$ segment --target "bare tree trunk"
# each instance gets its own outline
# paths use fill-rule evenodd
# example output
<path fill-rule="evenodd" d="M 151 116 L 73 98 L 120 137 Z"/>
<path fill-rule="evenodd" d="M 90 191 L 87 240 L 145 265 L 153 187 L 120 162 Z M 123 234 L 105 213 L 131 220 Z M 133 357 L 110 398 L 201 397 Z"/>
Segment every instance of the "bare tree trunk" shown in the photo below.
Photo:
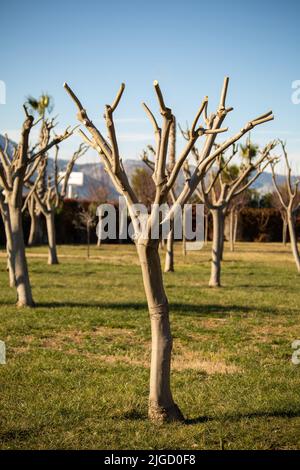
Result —
<path fill-rule="evenodd" d="M 204 244 L 207 245 L 208 241 L 208 236 L 209 220 L 209 215 L 208 213 L 204 215 L 205 222 L 205 226 L 204 231 L 205 229 L 204 236 Z"/>
<path fill-rule="evenodd" d="M 28 246 L 35 246 L 42 243 L 43 233 L 41 219 L 41 215 L 34 214 L 34 215 L 29 217 L 31 217 L 30 230 L 30 232 L 28 240 Z"/>
<path fill-rule="evenodd" d="M 34 198 L 31 198 L 28 207 L 31 222 L 30 223 L 30 232 L 28 240 L 28 246 L 34 246 L 42 242 L 42 235 L 41 218 L 41 214 L 37 214 L 35 210 L 35 203 Z"/>
<path fill-rule="evenodd" d="M 229 231 L 230 247 L 230 251 L 233 252 L 234 250 L 234 217 L 235 211 L 233 210 L 230 211 L 229 227 Z"/>
<path fill-rule="evenodd" d="M 149 417 L 155 421 L 174 421 L 183 420 L 182 414 L 173 399 L 170 386 L 170 374 L 172 343 L 172 339 L 169 318 L 169 310 L 168 301 L 164 290 L 160 260 L 158 252 L 158 246 L 156 242 L 148 243 L 150 244 L 137 244 L 137 250 L 142 269 L 143 281 L 149 310 L 151 325 L 152 346 L 151 355 L 150 388 L 149 405 Z"/>
<path fill-rule="evenodd" d="M 27 263 L 25 252 L 23 229 L 22 222 L 22 214 L 20 209 L 14 207 L 12 203 L 9 208 L 12 240 L 12 253 L 11 257 L 12 261 L 12 265 L 15 275 L 15 283 L 17 291 L 17 306 L 28 306 L 30 307 L 34 306 L 29 278 Z"/>
<path fill-rule="evenodd" d="M 182 252 L 183 256 L 186 256 L 186 219 L 185 210 L 183 207 L 182 229 Z"/>
<path fill-rule="evenodd" d="M 46 216 L 47 235 L 48 237 L 48 264 L 50 265 L 59 264 L 58 257 L 57 258 L 56 240 L 55 227 L 54 216 L 54 212 L 52 209 Z"/>
<path fill-rule="evenodd" d="M 239 212 L 237 209 L 234 214 L 234 223 L 233 236 L 233 240 L 234 244 L 236 244 L 237 238 L 238 221 L 239 217 Z"/>
<path fill-rule="evenodd" d="M 216 209 L 212 209 L 211 212 L 213 220 L 213 236 L 212 251 L 211 274 L 209 284 L 210 287 L 219 287 L 221 284 L 221 265 L 222 243 L 222 239 L 224 235 L 223 232 L 223 222 L 224 216 L 221 208 Z"/>
<path fill-rule="evenodd" d="M 5 231 L 6 240 L 7 262 L 7 269 L 9 276 L 9 285 L 10 287 L 14 287 L 16 286 L 15 282 L 15 278 L 13 266 L 12 261 L 12 234 L 10 221 L 8 207 L 7 209 L 7 205 L 5 205 L 5 207 L 1 212 L 2 217 Z"/>
<path fill-rule="evenodd" d="M 298 247 L 297 243 L 297 239 L 295 227 L 295 221 L 292 213 L 290 211 L 287 215 L 287 221 L 289 230 L 291 246 L 293 255 L 294 257 L 298 272 L 300 273 L 300 256 Z"/>
<path fill-rule="evenodd" d="M 168 234 L 167 243 L 166 253 L 165 260 L 165 272 L 174 272 L 174 232 L 173 227 Z"/>
<path fill-rule="evenodd" d="M 283 222 L 282 239 L 283 245 L 286 246 L 287 240 L 287 221 L 285 217 L 282 218 Z"/>
<path fill-rule="evenodd" d="M 225 218 L 225 214 L 224 216 L 222 211 L 221 210 L 220 221 L 220 233 L 219 237 L 220 249 L 220 260 L 223 261 L 224 245 L 224 234 Z"/>
<path fill-rule="evenodd" d="M 90 256 L 90 227 L 88 223 L 87 225 L 87 257 L 89 260 Z"/>

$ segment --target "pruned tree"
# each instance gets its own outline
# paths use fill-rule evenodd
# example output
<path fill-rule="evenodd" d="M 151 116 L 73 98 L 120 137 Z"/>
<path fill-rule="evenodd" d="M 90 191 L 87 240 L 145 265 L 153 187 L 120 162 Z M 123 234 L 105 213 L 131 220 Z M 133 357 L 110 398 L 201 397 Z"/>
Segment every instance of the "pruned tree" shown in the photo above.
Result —
<path fill-rule="evenodd" d="M 25 249 L 22 221 L 23 195 L 23 189 L 24 185 L 33 176 L 47 151 L 51 148 L 70 136 L 73 131 L 67 128 L 64 134 L 54 137 L 44 148 L 40 148 L 35 151 L 29 151 L 29 139 L 32 128 L 35 125 L 33 116 L 29 114 L 26 107 L 24 106 L 26 116 L 22 128 L 20 141 L 11 157 L 6 150 L 0 149 L 0 186 L 2 190 L 1 194 L 2 202 L 0 207 L 3 219 L 6 220 L 5 224 L 9 265 L 11 274 L 14 278 L 14 282 L 17 292 L 17 306 L 34 306 L 29 278 Z"/>
<path fill-rule="evenodd" d="M 174 421 L 183 420 L 183 416 L 172 395 L 170 381 L 170 369 L 172 345 L 172 339 L 169 318 L 169 308 L 167 296 L 164 289 L 161 265 L 158 251 L 159 241 L 156 237 L 151 236 L 152 228 L 156 228 L 159 217 L 157 206 L 166 202 L 171 190 L 174 186 L 179 173 L 191 150 L 195 145 L 199 137 L 203 136 L 205 140 L 202 151 L 202 157 L 188 181 L 172 206 L 164 223 L 173 219 L 177 207 L 182 207 L 190 198 L 204 176 L 208 167 L 217 157 L 242 136 L 255 126 L 273 119 L 271 111 L 249 122 L 235 135 L 229 139 L 217 149 L 213 148 L 217 134 L 226 131 L 222 124 L 226 116 L 232 109 L 225 106 L 229 78 L 225 78 L 219 105 L 215 114 L 207 115 L 208 97 L 204 99 L 197 113 L 190 130 L 189 139 L 178 158 L 170 174 L 166 172 L 169 138 L 173 117 L 171 109 L 166 106 L 158 81 L 154 81 L 154 87 L 162 118 L 162 127 L 160 127 L 154 115 L 147 105 L 142 104 L 153 126 L 156 140 L 155 157 L 153 179 L 156 188 L 154 200 L 155 205 L 149 214 L 144 214 L 142 220 L 138 215 L 137 205 L 138 199 L 130 184 L 120 157 L 114 122 L 114 114 L 123 93 L 125 87 L 123 83 L 113 103 L 105 106 L 105 118 L 108 138 L 105 138 L 92 122 L 81 102 L 69 86 L 65 84 L 65 88 L 77 107 L 77 117 L 89 133 L 88 137 L 81 129 L 80 133 L 86 143 L 97 150 L 115 187 L 125 198 L 135 232 L 135 244 L 140 262 L 150 317 L 152 344 L 150 376 L 149 417 L 156 421 Z M 203 114 L 205 125 L 198 124 L 199 120 Z"/>
<path fill-rule="evenodd" d="M 55 211 L 61 204 L 66 195 L 68 182 L 75 163 L 79 158 L 85 154 L 88 149 L 88 145 L 80 144 L 79 148 L 74 152 L 67 165 L 66 170 L 63 175 L 59 175 L 58 166 L 58 161 L 59 145 L 55 146 L 54 170 L 53 175 L 48 175 L 46 184 L 43 184 L 42 191 L 39 183 L 44 179 L 48 161 L 48 157 L 46 154 L 38 167 L 38 174 L 34 182 L 27 181 L 27 184 L 30 188 L 30 196 L 28 196 L 28 200 L 33 198 L 36 206 L 45 218 L 46 222 L 48 245 L 48 265 L 59 264 L 57 253 L 55 229 Z"/>
<path fill-rule="evenodd" d="M 233 199 L 237 197 L 250 187 L 252 184 L 264 170 L 270 162 L 270 151 L 275 147 L 275 142 L 270 142 L 261 152 L 259 157 L 255 162 L 249 160 L 238 168 L 230 169 L 230 163 L 237 152 L 236 146 L 233 143 L 230 155 L 226 156 L 223 152 L 219 154 L 216 160 L 215 165 L 211 167 L 207 178 L 202 180 L 196 191 L 197 196 L 208 208 L 212 216 L 213 226 L 211 273 L 209 283 L 210 287 L 221 287 L 221 262 L 223 257 L 224 239 L 224 228 L 225 216 Z M 194 151 L 196 158 L 196 162 L 199 158 L 199 153 Z M 219 144 L 215 147 L 219 148 Z"/>
<path fill-rule="evenodd" d="M 272 162 L 271 166 L 273 183 L 279 200 L 286 215 L 286 220 L 289 232 L 291 247 L 298 272 L 300 273 L 300 256 L 297 242 L 297 238 L 295 224 L 295 220 L 296 214 L 300 206 L 300 202 L 298 189 L 300 180 L 292 181 L 292 172 L 286 148 L 286 143 L 279 139 L 278 143 L 280 144 L 284 159 L 286 168 L 286 176 L 285 185 L 280 187 L 277 182 L 275 170 L 275 166 L 278 160 Z"/>

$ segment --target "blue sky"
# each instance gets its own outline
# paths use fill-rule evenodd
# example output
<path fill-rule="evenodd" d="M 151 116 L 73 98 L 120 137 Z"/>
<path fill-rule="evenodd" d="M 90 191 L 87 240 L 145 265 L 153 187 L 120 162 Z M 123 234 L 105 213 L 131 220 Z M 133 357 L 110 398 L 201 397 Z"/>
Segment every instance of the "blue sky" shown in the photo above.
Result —
<path fill-rule="evenodd" d="M 123 158 L 137 158 L 146 144 L 152 141 L 152 129 L 141 107 L 141 101 L 147 101 L 153 110 L 157 110 L 152 84 L 154 79 L 159 80 L 167 105 L 171 107 L 179 122 L 191 121 L 203 96 L 208 95 L 211 111 L 216 105 L 224 76 L 228 75 L 231 79 L 227 103 L 235 108 L 226 122 L 232 134 L 248 120 L 270 109 L 274 111 L 275 121 L 261 126 L 251 134 L 254 141 L 262 144 L 275 137 L 285 138 L 296 169 L 300 155 L 300 105 L 291 103 L 292 82 L 300 79 L 300 1 L 275 2 L 262 0 L 249 2 L 216 0 L 212 2 L 191 0 L 132 1 L 82 1 L 22 2 L 11 0 L 1 5 L 1 26 L 0 30 L 1 66 L 0 79 L 6 83 L 6 105 L 0 105 L 0 132 L 8 131 L 12 137 L 16 137 L 23 118 L 21 106 L 28 93 L 37 96 L 43 91 L 50 93 L 55 101 L 54 114 L 59 114 L 59 127 L 76 123 L 74 106 L 61 85 L 66 80 L 75 90 L 88 110 L 91 118 L 102 127 L 103 106 L 112 101 L 121 81 L 126 82 L 126 90 L 116 115 L 116 121 Z M 76 136 L 62 147 L 62 156 L 66 157 L 79 140 Z"/>

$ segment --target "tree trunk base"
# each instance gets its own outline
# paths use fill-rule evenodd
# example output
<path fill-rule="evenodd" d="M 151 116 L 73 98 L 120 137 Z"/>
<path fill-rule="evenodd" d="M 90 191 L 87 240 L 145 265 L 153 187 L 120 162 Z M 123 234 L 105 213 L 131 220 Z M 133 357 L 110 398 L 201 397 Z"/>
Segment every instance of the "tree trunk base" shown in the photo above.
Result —
<path fill-rule="evenodd" d="M 172 267 L 168 267 L 167 269 L 166 267 L 164 271 L 165 273 L 170 272 L 174 272 L 174 268 Z"/>
<path fill-rule="evenodd" d="M 59 263 L 58 259 L 53 259 L 55 260 L 51 259 L 48 259 L 48 265 L 58 265 Z"/>
<path fill-rule="evenodd" d="M 170 408 L 166 408 L 161 406 L 156 403 L 151 403 L 150 401 L 149 407 L 148 416 L 151 421 L 160 423 L 171 422 L 182 422 L 184 421 L 184 417 L 179 408 L 175 403 Z"/>
<path fill-rule="evenodd" d="M 221 285 L 220 282 L 212 281 L 209 282 L 209 287 L 213 288 L 217 288 L 222 286 Z"/>
<path fill-rule="evenodd" d="M 35 303 L 34 301 L 28 302 L 20 301 L 20 300 L 16 302 L 16 307 L 18 308 L 22 308 L 26 307 L 29 308 L 33 308 L 35 307 Z"/>

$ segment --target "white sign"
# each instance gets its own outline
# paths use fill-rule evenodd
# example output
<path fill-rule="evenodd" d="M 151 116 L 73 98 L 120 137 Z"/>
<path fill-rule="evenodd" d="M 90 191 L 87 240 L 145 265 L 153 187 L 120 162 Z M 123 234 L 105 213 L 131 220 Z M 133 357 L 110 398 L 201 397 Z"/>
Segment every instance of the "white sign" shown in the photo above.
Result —
<path fill-rule="evenodd" d="M 70 176 L 68 180 L 68 185 L 81 186 L 83 186 L 84 179 L 84 175 L 83 172 L 71 172 Z M 65 176 L 65 172 L 63 172 L 58 175 L 63 178 Z"/>

